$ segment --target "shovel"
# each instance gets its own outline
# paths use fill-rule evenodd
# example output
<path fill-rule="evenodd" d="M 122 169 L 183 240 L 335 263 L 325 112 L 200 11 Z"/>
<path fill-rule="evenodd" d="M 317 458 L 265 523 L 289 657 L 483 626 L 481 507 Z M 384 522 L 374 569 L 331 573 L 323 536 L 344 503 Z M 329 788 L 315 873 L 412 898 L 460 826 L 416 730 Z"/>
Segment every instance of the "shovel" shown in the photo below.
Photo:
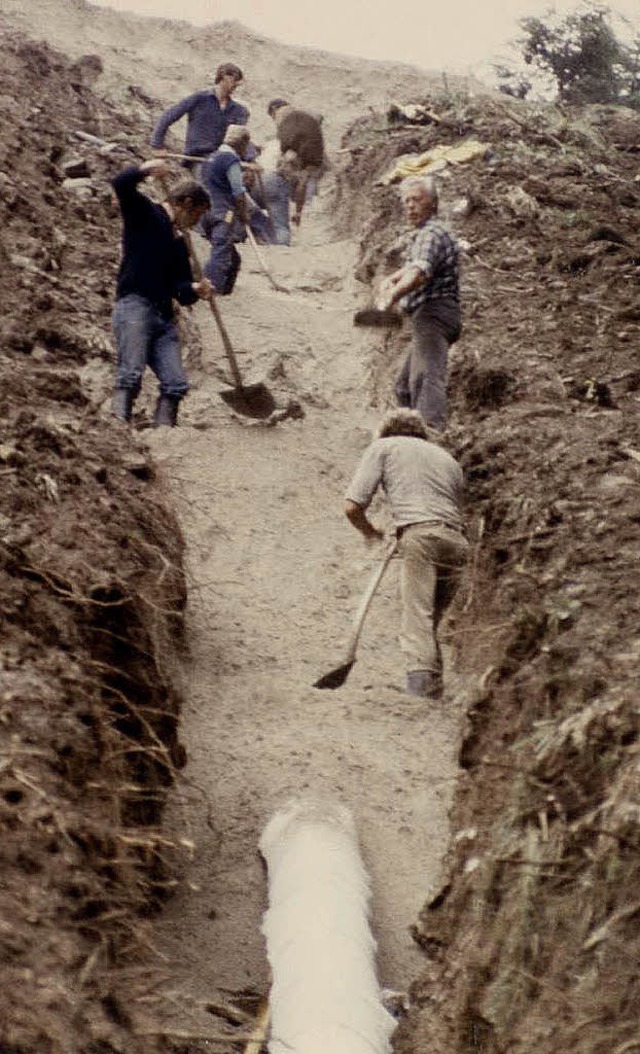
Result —
<path fill-rule="evenodd" d="M 356 660 L 356 653 L 359 640 L 370 604 L 386 570 L 397 549 L 397 541 L 395 537 L 389 545 L 381 562 L 372 576 L 363 595 L 354 619 L 353 625 L 346 653 L 342 663 L 321 677 L 313 684 L 313 688 L 324 689 L 337 689 L 344 684 Z"/>
<path fill-rule="evenodd" d="M 391 309 L 379 309 L 374 306 L 359 310 L 354 314 L 353 323 L 357 326 L 369 326 L 389 328 L 398 327 L 402 325 L 402 318 L 399 313 Z"/>
<path fill-rule="evenodd" d="M 209 301 L 210 310 L 214 316 L 231 371 L 235 387 L 220 392 L 221 398 L 237 412 L 243 415 L 263 419 L 268 418 L 276 406 L 274 396 L 263 382 L 245 385 L 242 378 L 235 353 L 214 296 Z M 193 274 L 198 282 L 202 279 L 202 269 L 195 253 L 189 232 L 185 231 L 183 237 L 190 257 Z"/>
<path fill-rule="evenodd" d="M 274 291 L 289 293 L 289 289 L 276 281 L 268 267 L 264 258 L 260 252 L 255 236 L 248 223 L 246 229 L 250 243 L 254 252 L 260 268 L 269 281 Z"/>
<path fill-rule="evenodd" d="M 248 385 L 244 385 L 233 347 L 223 322 L 214 295 L 208 303 L 215 319 L 230 367 L 235 387 L 221 392 L 221 398 L 237 412 L 243 415 L 263 419 L 269 417 L 275 408 L 275 399 L 265 384 L 260 382 Z M 203 278 L 202 268 L 194 250 L 190 233 L 185 229 L 182 233 L 191 264 L 192 272 L 197 282 Z M 162 177 L 159 181 L 166 195 L 169 189 L 168 181 Z"/>
<path fill-rule="evenodd" d="M 233 348 L 214 296 L 209 302 L 211 310 L 214 316 L 229 364 L 235 387 L 220 392 L 221 398 L 236 411 L 244 415 L 263 419 L 269 417 L 275 408 L 275 400 L 272 394 L 265 384 L 261 382 L 244 385 Z"/>

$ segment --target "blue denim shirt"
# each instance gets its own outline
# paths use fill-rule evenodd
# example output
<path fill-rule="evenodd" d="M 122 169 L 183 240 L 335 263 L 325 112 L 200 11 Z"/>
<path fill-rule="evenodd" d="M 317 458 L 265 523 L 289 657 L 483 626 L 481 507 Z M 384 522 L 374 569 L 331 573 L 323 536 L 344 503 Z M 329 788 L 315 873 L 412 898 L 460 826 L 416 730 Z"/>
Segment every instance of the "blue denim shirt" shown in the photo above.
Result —
<path fill-rule="evenodd" d="M 158 149 L 162 148 L 168 128 L 182 117 L 187 115 L 187 130 L 185 144 L 185 154 L 204 157 L 217 149 L 223 141 L 227 128 L 231 124 L 247 125 L 249 114 L 247 108 L 230 98 L 223 110 L 214 91 L 206 90 L 197 92 L 171 107 L 161 116 L 154 129 L 151 140 L 151 146 Z"/>
<path fill-rule="evenodd" d="M 223 144 L 214 154 L 202 164 L 201 180 L 210 196 L 211 204 L 211 214 L 218 219 L 224 219 L 230 210 L 235 213 L 236 199 L 242 197 L 245 191 L 240 160 L 238 155 L 229 144 Z"/>

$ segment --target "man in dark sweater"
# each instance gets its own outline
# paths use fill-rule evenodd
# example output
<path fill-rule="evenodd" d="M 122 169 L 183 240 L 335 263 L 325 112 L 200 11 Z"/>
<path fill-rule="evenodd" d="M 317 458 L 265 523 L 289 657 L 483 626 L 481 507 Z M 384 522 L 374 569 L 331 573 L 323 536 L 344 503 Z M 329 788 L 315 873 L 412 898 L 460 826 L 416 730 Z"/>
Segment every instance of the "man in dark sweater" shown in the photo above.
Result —
<path fill-rule="evenodd" d="M 187 115 L 187 129 L 184 153 L 193 157 L 206 157 L 220 147 L 229 124 L 246 125 L 249 117 L 248 109 L 232 99 L 232 94 L 243 78 L 242 70 L 232 63 L 223 63 L 216 71 L 214 88 L 197 92 L 187 97 L 165 111 L 158 121 L 152 135 L 151 146 L 158 150 L 163 150 L 165 137 L 169 127 L 184 116 Z"/>
<path fill-rule="evenodd" d="M 139 184 L 150 175 L 163 179 L 170 173 L 163 159 L 155 159 L 121 172 L 112 182 L 123 217 L 123 254 L 118 276 L 116 299 L 113 315 L 113 325 L 117 348 L 117 375 L 113 400 L 113 412 L 119 420 L 130 421 L 134 400 L 139 393 L 145 366 L 149 365 L 159 379 L 160 391 L 153 424 L 175 426 L 179 403 L 189 388 L 183 368 L 178 332 L 173 320 L 173 299 L 184 305 L 191 305 L 199 299 L 210 299 L 214 292 L 209 280 L 194 282 L 187 247 L 180 231 L 194 226 L 209 207 L 209 198 L 204 188 L 192 180 L 184 181 L 171 189 L 162 204 L 157 204 L 139 190 Z"/>

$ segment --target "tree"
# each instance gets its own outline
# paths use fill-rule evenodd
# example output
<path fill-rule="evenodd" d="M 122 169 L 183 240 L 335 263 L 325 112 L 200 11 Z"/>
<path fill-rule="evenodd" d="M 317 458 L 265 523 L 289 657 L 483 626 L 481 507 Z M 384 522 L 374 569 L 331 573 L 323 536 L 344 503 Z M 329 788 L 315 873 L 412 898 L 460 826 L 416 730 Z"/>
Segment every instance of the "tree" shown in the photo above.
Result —
<path fill-rule="evenodd" d="M 636 39 L 631 47 L 618 40 L 611 23 L 611 11 L 606 7 L 590 3 L 561 20 L 550 11 L 543 17 L 526 17 L 519 21 L 524 34 L 516 42 L 525 64 L 551 77 L 559 98 L 568 102 L 591 103 L 612 103 L 640 107 L 640 42 Z M 527 82 L 520 72 L 504 66 L 495 67 L 501 91 L 523 98 L 527 93 Z"/>

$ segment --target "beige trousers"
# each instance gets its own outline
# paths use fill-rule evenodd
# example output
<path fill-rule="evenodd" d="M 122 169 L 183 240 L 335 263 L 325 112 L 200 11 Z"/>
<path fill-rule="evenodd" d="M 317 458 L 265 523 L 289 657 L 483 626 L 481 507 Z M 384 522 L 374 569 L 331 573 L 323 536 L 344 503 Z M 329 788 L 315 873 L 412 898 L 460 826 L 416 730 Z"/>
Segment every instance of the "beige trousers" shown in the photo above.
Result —
<path fill-rule="evenodd" d="M 462 534 L 442 524 L 417 523 L 404 529 L 397 545 L 402 558 L 401 581 L 402 612 L 400 634 L 400 645 L 407 662 L 407 670 L 428 670 L 440 675 L 442 671 L 442 660 L 437 634 L 439 624 L 459 585 L 469 546 Z"/>

